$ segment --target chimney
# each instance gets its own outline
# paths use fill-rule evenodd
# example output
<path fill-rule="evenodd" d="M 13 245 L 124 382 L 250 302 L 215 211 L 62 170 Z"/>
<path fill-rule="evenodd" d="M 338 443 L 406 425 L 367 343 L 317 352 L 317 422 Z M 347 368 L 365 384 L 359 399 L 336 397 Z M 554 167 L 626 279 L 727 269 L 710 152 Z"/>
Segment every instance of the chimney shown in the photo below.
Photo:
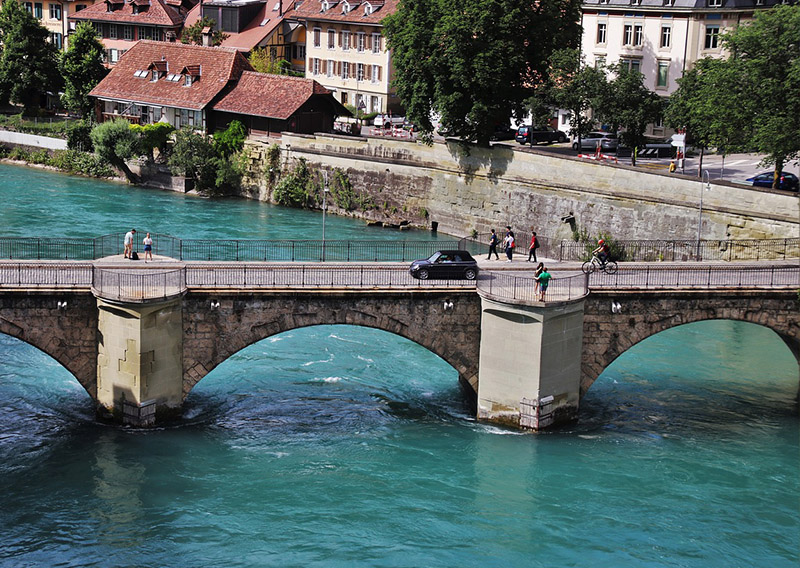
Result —
<path fill-rule="evenodd" d="M 206 47 L 211 47 L 213 44 L 211 27 L 208 26 L 203 28 L 202 33 L 202 45 Z"/>

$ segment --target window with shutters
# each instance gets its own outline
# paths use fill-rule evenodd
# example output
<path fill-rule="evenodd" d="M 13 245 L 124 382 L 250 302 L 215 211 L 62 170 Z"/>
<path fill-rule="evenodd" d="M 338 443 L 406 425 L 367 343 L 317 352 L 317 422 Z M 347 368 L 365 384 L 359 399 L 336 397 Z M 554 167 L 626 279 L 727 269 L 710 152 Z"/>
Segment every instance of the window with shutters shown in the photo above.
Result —
<path fill-rule="evenodd" d="M 336 48 L 335 43 L 336 33 L 334 29 L 329 29 L 327 33 L 328 37 L 327 46 L 329 50 L 332 50 Z"/>
<path fill-rule="evenodd" d="M 335 62 L 332 60 L 328 60 L 327 63 L 327 68 L 326 73 L 327 77 L 333 77 L 335 73 Z"/>
<path fill-rule="evenodd" d="M 60 4 L 49 3 L 50 19 L 61 20 L 62 16 L 62 8 Z"/>
<path fill-rule="evenodd" d="M 372 33 L 372 52 L 378 54 L 381 50 L 381 34 L 377 33 Z"/>
<path fill-rule="evenodd" d="M 365 76 L 365 65 L 362 63 L 358 63 L 357 66 L 357 71 L 356 80 L 359 81 L 363 81 Z"/>
<path fill-rule="evenodd" d="M 344 81 L 345 80 L 349 79 L 350 75 L 349 70 L 349 63 L 344 61 L 341 65 L 341 77 Z"/>
<path fill-rule="evenodd" d="M 343 30 L 341 33 L 342 39 L 342 49 L 345 51 L 349 51 L 350 47 L 351 32 Z"/>
<path fill-rule="evenodd" d="M 320 71 L 320 59 L 318 58 L 313 58 L 313 69 L 312 71 L 313 75 L 319 75 Z"/>
<path fill-rule="evenodd" d="M 358 32 L 357 35 L 357 51 L 362 53 L 365 49 L 365 35 L 367 35 L 363 32 Z"/>
<path fill-rule="evenodd" d="M 378 83 L 380 80 L 380 72 L 381 68 L 380 65 L 372 65 L 372 79 L 371 79 L 373 83 Z"/>
<path fill-rule="evenodd" d="M 313 46 L 316 47 L 320 47 L 321 45 L 321 29 L 319 28 L 314 28 L 313 31 Z"/>

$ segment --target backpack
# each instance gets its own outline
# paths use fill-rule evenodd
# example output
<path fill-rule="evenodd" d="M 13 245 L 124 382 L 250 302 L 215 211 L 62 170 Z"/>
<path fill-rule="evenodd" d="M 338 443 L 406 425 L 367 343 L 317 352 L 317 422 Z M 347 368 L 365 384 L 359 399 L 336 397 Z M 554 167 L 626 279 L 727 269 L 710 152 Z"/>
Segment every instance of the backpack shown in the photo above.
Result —
<path fill-rule="evenodd" d="M 136 251 L 132 251 L 131 254 L 131 260 L 139 260 L 139 257 L 137 252 Z"/>
<path fill-rule="evenodd" d="M 533 248 L 536 249 L 538 249 L 540 246 L 539 242 L 538 237 L 535 237 L 534 240 L 534 244 Z"/>

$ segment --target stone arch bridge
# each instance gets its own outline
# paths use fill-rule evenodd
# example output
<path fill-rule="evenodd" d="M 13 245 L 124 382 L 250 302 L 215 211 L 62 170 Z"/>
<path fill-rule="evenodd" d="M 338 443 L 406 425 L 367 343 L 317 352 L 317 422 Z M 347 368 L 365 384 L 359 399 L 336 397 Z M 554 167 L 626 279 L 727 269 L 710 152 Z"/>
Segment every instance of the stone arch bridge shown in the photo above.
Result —
<path fill-rule="evenodd" d="M 361 282 L 316 281 L 320 270 L 329 273 L 334 267 L 305 269 L 299 285 L 283 272 L 280 281 L 242 283 L 242 273 L 223 266 L 211 281 L 203 267 L 204 282 L 198 284 L 189 264 L 171 269 L 129 271 L 166 281 L 168 273 L 182 278 L 143 299 L 122 291 L 124 284 L 99 289 L 95 266 L 85 263 L 67 263 L 82 275 L 33 277 L 13 283 L 0 266 L 0 332 L 23 340 L 55 358 L 76 377 L 101 408 L 129 418 L 132 423 L 153 421 L 155 412 L 178 413 L 186 396 L 203 377 L 237 351 L 260 340 L 291 329 L 322 324 L 345 324 L 381 329 L 416 342 L 441 357 L 458 372 L 459 379 L 476 403 L 479 418 L 519 425 L 521 399 L 541 400 L 552 397 L 554 423 L 575 418 L 580 398 L 609 364 L 637 342 L 670 327 L 708 319 L 731 319 L 755 323 L 775 330 L 800 361 L 800 315 L 797 286 L 745 284 L 684 288 L 597 284 L 576 293 L 554 281 L 546 301 L 507 297 L 501 289 L 486 284 L 496 278 L 484 273 L 476 288 L 474 283 L 434 282 L 422 283 L 408 279 L 405 267 L 367 267 L 377 272 L 365 280 L 362 266 Z M 796 266 L 788 281 L 798 282 Z M 281 271 L 273 265 L 263 270 Z M 146 288 L 140 280 L 133 287 Z"/>

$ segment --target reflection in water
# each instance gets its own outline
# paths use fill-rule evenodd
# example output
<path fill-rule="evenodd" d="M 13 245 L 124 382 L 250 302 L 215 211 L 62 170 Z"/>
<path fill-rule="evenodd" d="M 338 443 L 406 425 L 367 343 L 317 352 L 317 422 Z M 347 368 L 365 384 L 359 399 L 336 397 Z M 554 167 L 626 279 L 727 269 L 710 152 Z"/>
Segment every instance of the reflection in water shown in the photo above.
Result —
<path fill-rule="evenodd" d="M 147 517 L 141 495 L 146 489 L 145 467 L 126 451 L 123 464 L 118 455 L 123 445 L 134 441 L 119 439 L 125 436 L 109 429 L 98 436 L 94 443 L 93 455 L 95 460 L 91 478 L 97 505 L 90 512 L 98 527 L 97 537 L 100 545 L 120 549 L 140 546 L 144 544 L 143 529 Z"/>

